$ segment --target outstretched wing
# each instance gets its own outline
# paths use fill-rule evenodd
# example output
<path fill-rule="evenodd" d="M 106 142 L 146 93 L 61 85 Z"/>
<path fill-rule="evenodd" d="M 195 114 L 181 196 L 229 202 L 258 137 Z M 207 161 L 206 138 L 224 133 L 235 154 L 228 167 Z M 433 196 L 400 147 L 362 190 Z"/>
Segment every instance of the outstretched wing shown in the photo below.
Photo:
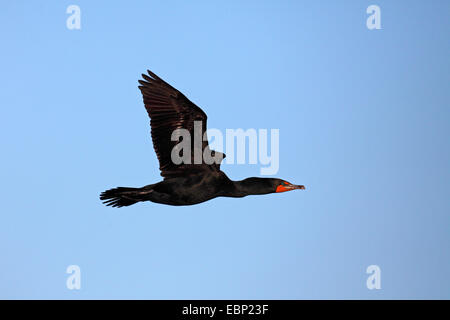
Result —
<path fill-rule="evenodd" d="M 201 164 L 195 164 L 194 159 L 195 154 L 203 153 L 206 147 L 209 151 L 208 141 L 202 141 L 196 145 L 194 142 L 194 122 L 197 122 L 197 128 L 201 123 L 201 139 L 205 134 L 207 122 L 207 116 L 202 110 L 188 99 L 179 91 L 164 81 L 151 71 L 147 70 L 149 75 L 142 74 L 143 80 L 139 80 L 140 85 L 139 88 L 142 92 L 144 104 L 150 118 L 151 133 L 154 149 L 157 155 L 159 162 L 162 177 L 169 177 L 184 174 L 188 171 L 215 170 L 219 170 L 220 164 L 207 165 L 201 156 Z M 178 129 L 185 129 L 189 132 L 191 139 L 191 158 L 189 163 L 174 164 L 171 157 L 173 149 L 180 141 L 172 141 L 172 133 Z"/>

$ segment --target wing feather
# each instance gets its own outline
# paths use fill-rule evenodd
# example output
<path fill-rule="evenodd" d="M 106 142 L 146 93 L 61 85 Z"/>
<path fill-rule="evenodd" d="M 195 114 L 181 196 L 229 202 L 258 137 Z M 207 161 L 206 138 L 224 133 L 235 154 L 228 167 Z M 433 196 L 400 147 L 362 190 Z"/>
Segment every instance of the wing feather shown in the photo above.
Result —
<path fill-rule="evenodd" d="M 164 178 L 187 173 L 185 171 L 218 170 L 220 165 L 208 165 L 203 162 L 200 164 L 194 164 L 194 149 L 195 145 L 191 140 L 191 161 L 189 165 L 184 163 L 177 165 L 172 162 L 171 155 L 172 150 L 178 142 L 171 139 L 173 131 L 179 129 L 185 129 L 189 131 L 192 140 L 194 139 L 194 121 L 201 121 L 202 127 L 202 138 L 207 128 L 207 117 L 203 110 L 194 104 L 179 91 L 160 78 L 155 74 L 147 69 L 148 75 L 142 74 L 143 80 L 139 80 L 139 88 L 142 94 L 145 107 L 150 118 L 151 133 L 154 149 L 159 161 L 161 174 Z M 202 141 L 202 155 L 205 148 L 209 148 L 207 141 Z"/>

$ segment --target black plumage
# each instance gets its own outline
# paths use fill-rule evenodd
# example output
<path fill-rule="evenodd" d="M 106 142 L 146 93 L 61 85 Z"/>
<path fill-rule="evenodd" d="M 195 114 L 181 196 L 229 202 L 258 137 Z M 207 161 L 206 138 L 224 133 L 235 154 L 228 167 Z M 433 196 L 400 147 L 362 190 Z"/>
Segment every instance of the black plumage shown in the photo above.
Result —
<path fill-rule="evenodd" d="M 304 186 L 291 184 L 283 180 L 274 178 L 250 178 L 240 181 L 231 181 L 220 169 L 220 163 L 206 164 L 202 157 L 200 163 L 196 163 L 194 157 L 197 151 L 204 155 L 205 150 L 219 159 L 224 159 L 224 154 L 209 150 L 208 141 L 203 139 L 207 126 L 207 117 L 204 112 L 181 93 L 148 69 L 148 75 L 142 74 L 143 80 L 139 81 L 145 107 L 150 118 L 151 134 L 153 145 L 159 161 L 161 174 L 164 179 L 160 182 L 139 188 L 118 187 L 101 193 L 100 198 L 107 205 L 115 207 L 128 206 L 141 201 L 149 201 L 171 205 L 190 205 L 200 203 L 219 196 L 232 197 L 244 197 L 244 196 L 288 191 L 296 189 L 304 189 Z M 191 160 L 186 163 L 176 164 L 172 162 L 171 152 L 180 141 L 172 141 L 172 133 L 178 129 L 185 129 L 194 137 L 194 124 L 196 120 L 201 126 L 201 144 L 197 145 L 191 140 Z"/>

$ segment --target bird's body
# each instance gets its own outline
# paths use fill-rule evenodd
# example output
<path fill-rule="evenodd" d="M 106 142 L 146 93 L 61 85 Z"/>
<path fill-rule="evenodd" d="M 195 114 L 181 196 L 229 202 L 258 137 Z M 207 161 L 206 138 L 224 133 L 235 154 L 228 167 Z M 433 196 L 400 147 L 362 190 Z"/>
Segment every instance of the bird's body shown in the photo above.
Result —
<path fill-rule="evenodd" d="M 202 141 L 201 145 L 191 144 L 191 158 L 187 161 L 176 164 L 172 158 L 172 152 L 179 142 L 172 139 L 172 133 L 176 130 L 182 129 L 187 131 L 191 136 L 195 136 L 196 121 L 200 123 L 201 136 L 205 135 L 207 118 L 205 113 L 197 106 L 190 101 L 181 93 L 150 71 L 147 72 L 152 76 L 142 75 L 146 81 L 139 81 L 141 84 L 140 89 L 143 95 L 144 103 L 151 120 L 151 132 L 154 148 L 160 163 L 161 176 L 165 177 L 163 181 L 140 188 L 119 187 L 105 191 L 99 197 L 105 204 L 116 207 L 128 206 L 141 201 L 151 201 L 157 203 L 177 206 L 197 204 L 218 197 L 243 197 L 249 195 L 254 195 L 288 191 L 296 189 L 304 189 L 304 186 L 297 186 L 280 179 L 272 178 L 250 178 L 240 181 L 232 181 L 220 169 L 220 162 L 226 155 L 209 150 L 208 141 Z M 206 152 L 216 157 L 216 161 L 211 164 L 203 159 L 198 163 L 194 157 L 198 150 L 202 155 Z"/>
<path fill-rule="evenodd" d="M 229 184 L 225 181 L 229 178 L 223 177 L 218 173 L 206 174 L 208 175 L 196 174 L 191 174 L 184 176 L 169 178 L 157 183 L 146 186 L 142 188 L 122 188 L 112 189 L 104 193 L 107 195 L 112 196 L 120 194 L 112 205 L 123 206 L 129 202 L 150 201 L 157 203 L 179 206 L 184 205 L 191 205 L 203 202 L 222 195 L 225 191 L 220 187 Z"/>

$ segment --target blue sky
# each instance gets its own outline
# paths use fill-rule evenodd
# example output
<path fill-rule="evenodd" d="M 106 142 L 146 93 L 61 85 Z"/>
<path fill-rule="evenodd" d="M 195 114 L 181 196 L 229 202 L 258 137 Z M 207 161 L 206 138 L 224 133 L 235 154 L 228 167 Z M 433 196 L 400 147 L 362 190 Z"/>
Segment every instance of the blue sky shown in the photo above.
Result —
<path fill-rule="evenodd" d="M 0 16 L 2 56 L 0 63 L 1 133 L 0 298 L 55 299 L 135 298 L 156 299 L 332 299 L 450 298 L 449 134 L 450 68 L 449 56 L 450 2 L 446 1 L 327 1 L 144 1 L 122 2 L 100 1 L 13 1 L 3 4 Z M 173 207 L 144 202 L 121 210 L 103 206 L 97 197 L 102 190 L 117 186 L 141 186 L 159 181 L 158 163 L 151 144 L 148 120 L 136 82 L 146 69 L 151 69 L 189 97 L 208 114 L 208 127 L 224 130 L 228 128 L 280 129 L 280 170 L 276 176 L 307 187 L 306 191 L 235 199 L 221 198 L 190 207 Z M 223 165 L 223 170 L 234 180 L 259 175 L 260 165 Z M 66 29 L 66 8 L 73 3 L 81 8 L 81 30 Z M 66 267 L 77 264 L 81 269 L 81 290 L 66 289 Z M 366 289 L 366 267 L 377 264 L 381 269 L 381 290 Z M 372 4 L 380 5 L 382 30 L 368 30 L 366 8 Z"/>

